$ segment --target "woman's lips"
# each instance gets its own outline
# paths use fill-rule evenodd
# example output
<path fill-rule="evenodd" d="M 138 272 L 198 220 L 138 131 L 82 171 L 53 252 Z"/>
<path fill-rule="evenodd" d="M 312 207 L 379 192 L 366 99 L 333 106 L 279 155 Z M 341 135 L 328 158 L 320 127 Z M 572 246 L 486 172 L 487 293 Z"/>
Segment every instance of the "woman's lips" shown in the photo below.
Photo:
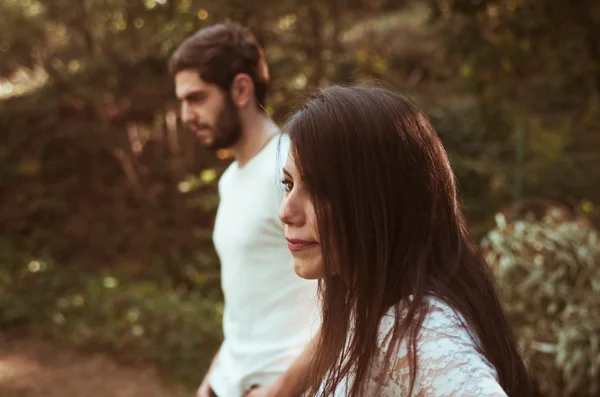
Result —
<path fill-rule="evenodd" d="M 318 242 L 312 241 L 297 239 L 285 238 L 288 242 L 288 247 L 290 251 L 299 251 L 316 246 Z"/>

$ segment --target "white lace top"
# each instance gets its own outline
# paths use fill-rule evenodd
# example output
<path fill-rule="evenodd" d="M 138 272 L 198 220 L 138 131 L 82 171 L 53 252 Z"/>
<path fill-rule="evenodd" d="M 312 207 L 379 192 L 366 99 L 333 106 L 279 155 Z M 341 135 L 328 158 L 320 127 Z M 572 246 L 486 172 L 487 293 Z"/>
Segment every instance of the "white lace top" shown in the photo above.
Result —
<path fill-rule="evenodd" d="M 476 344 L 465 328 L 456 312 L 450 306 L 437 299 L 429 298 L 430 307 L 417 340 L 417 371 L 412 396 L 408 396 L 410 385 L 407 344 L 405 340 L 398 344 L 397 358 L 391 357 L 393 365 L 387 381 L 380 393 L 380 397 L 506 397 L 506 394 L 498 383 L 496 369 L 476 350 Z M 397 319 L 393 309 L 382 320 L 380 328 L 380 355 L 375 359 L 374 372 L 367 390 L 375 390 L 377 385 L 374 378 L 385 356 L 385 342 Z M 345 397 L 352 381 L 350 376 L 344 385 L 338 387 L 334 397 Z"/>

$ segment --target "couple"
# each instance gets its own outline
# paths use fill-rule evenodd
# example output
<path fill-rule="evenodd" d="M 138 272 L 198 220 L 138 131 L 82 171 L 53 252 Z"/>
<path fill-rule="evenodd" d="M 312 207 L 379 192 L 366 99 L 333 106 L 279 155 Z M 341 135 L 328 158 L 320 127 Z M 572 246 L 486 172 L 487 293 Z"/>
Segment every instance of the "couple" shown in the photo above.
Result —
<path fill-rule="evenodd" d="M 487 266 L 468 234 L 457 195 L 455 179 L 443 146 L 425 115 L 402 96 L 383 88 L 335 87 L 317 92 L 288 119 L 283 136 L 264 110 L 269 75 L 264 55 L 254 36 L 245 28 L 232 24 L 220 24 L 203 29 L 182 43 L 169 61 L 177 96 L 181 103 L 181 118 L 208 149 L 230 149 L 235 159 L 219 180 L 220 203 L 214 228 L 214 242 L 222 264 L 222 286 L 225 298 L 224 341 L 197 393 L 201 397 L 319 396 L 494 397 L 531 395 L 525 367 L 495 291 L 495 287 Z"/>

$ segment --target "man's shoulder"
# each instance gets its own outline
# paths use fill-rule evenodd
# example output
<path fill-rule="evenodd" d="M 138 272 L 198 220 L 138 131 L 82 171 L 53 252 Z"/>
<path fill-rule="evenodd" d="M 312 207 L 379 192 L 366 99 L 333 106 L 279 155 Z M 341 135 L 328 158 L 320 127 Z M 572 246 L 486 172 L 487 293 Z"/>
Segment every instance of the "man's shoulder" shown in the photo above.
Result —
<path fill-rule="evenodd" d="M 290 146 L 289 137 L 285 134 L 279 134 L 273 138 L 259 155 L 260 157 L 255 165 L 251 174 L 254 177 L 266 177 L 271 178 L 275 176 L 279 177 L 286 162 Z"/>
<path fill-rule="evenodd" d="M 282 171 L 287 159 L 290 148 L 290 140 L 288 134 L 282 133 L 274 137 L 267 147 L 265 152 L 264 161 L 262 163 L 263 171 L 279 175 Z"/>
<path fill-rule="evenodd" d="M 218 182 L 218 186 L 221 193 L 222 193 L 222 189 L 227 185 L 233 176 L 235 164 L 236 164 L 235 161 L 230 164 L 229 164 L 221 175 Z"/>
<path fill-rule="evenodd" d="M 285 163 L 290 149 L 291 143 L 289 135 L 286 133 L 281 133 L 277 139 L 277 147 L 278 163 L 282 168 Z"/>

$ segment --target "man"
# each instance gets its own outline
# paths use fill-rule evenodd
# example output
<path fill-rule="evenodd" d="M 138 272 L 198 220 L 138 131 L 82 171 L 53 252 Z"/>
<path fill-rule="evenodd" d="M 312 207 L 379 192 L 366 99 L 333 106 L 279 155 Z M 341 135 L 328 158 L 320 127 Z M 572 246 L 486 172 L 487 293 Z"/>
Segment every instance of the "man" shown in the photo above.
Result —
<path fill-rule="evenodd" d="M 256 386 L 269 386 L 281 377 L 308 344 L 316 331 L 315 322 L 317 316 L 316 283 L 300 279 L 294 272 L 292 262 L 278 214 L 282 193 L 278 186 L 281 168 L 287 157 L 285 136 L 278 140 L 279 130 L 264 108 L 269 76 L 263 52 L 255 37 L 246 28 L 233 24 L 218 24 L 201 30 L 183 42 L 172 56 L 169 67 L 175 81 L 176 94 L 181 103 L 181 119 L 198 137 L 204 146 L 212 150 L 229 149 L 236 160 L 226 169 L 219 182 L 220 203 L 217 213 L 213 237 L 221 263 L 222 286 L 225 299 L 223 323 L 224 340 L 198 390 L 198 397 L 240 397 Z"/>

